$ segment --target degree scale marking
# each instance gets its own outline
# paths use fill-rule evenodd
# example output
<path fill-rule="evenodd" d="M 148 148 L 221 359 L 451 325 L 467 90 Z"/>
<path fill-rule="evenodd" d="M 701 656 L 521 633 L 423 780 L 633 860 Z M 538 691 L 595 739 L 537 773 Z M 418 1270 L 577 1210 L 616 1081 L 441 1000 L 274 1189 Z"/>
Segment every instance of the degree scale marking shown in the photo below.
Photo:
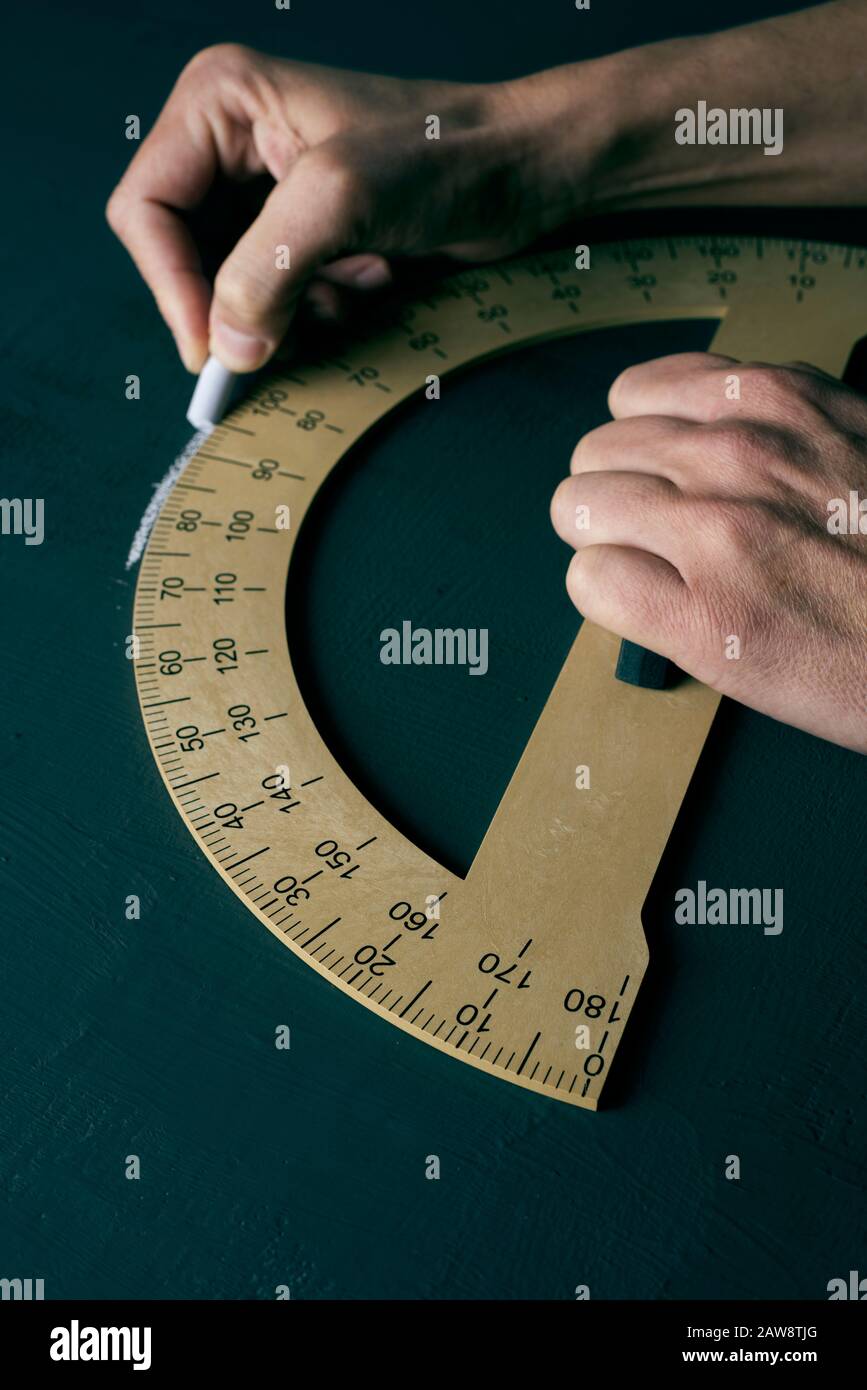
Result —
<path fill-rule="evenodd" d="M 640 910 L 717 707 L 719 697 L 691 680 L 669 692 L 642 691 L 613 680 L 617 639 L 584 623 L 465 881 L 443 869 L 395 830 L 354 787 L 324 745 L 300 697 L 287 650 L 283 612 L 288 564 L 301 520 L 325 475 L 374 422 L 425 384 L 425 378 L 534 340 L 606 326 L 680 317 L 721 317 L 713 348 L 739 358 L 774 361 L 802 358 L 839 375 L 862 329 L 867 301 L 864 251 L 812 242 L 709 236 L 620 243 L 591 249 L 592 269 L 576 272 L 571 251 L 460 270 L 416 304 L 399 308 L 397 325 L 330 358 L 272 379 L 209 436 L 167 498 L 143 556 L 136 594 L 134 630 L 142 642 L 136 684 L 151 747 L 172 798 L 213 865 L 273 934 L 340 988 L 414 1036 L 476 1067 L 551 1097 L 594 1110 L 648 961 Z M 573 768 L 591 764 L 593 791 L 576 790 Z M 292 508 L 289 532 L 272 525 L 280 502 Z M 292 772 L 288 797 L 273 780 L 283 764 Z M 588 1028 L 590 1048 L 575 1048 L 577 1025 Z M 438 898 L 439 919 L 426 917 L 426 902 Z"/>

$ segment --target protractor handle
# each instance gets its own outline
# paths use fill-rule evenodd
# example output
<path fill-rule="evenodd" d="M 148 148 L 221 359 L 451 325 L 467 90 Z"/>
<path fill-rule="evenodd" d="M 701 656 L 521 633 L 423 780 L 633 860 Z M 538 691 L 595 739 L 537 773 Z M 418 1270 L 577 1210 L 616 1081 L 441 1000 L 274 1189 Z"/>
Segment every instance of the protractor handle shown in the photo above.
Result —
<path fill-rule="evenodd" d="M 668 659 L 625 639 L 621 642 L 615 674 L 617 679 L 628 684 L 649 689 L 665 689 L 672 679 L 673 665 Z"/>

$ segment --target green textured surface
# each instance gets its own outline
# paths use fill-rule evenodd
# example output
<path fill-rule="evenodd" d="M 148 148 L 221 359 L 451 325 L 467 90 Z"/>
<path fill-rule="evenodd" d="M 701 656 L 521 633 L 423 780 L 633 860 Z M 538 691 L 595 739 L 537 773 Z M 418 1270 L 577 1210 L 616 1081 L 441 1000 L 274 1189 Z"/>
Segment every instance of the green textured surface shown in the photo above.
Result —
<path fill-rule="evenodd" d="M 8 179 L 23 190 L 12 210 L 1 335 L 4 347 L 2 495 L 46 497 L 46 539 L 40 548 L 0 538 L 3 668 L 0 689 L 0 888 L 4 937 L 0 1013 L 0 1277 L 44 1277 L 47 1297 L 272 1297 L 282 1283 L 297 1297 L 570 1297 L 581 1282 L 597 1297 L 822 1297 L 829 1279 L 865 1264 L 864 762 L 732 705 L 724 707 L 645 910 L 653 964 L 597 1116 L 500 1083 L 416 1043 L 342 995 L 278 945 L 209 868 L 169 802 L 146 745 L 124 649 L 133 596 L 124 556 L 153 486 L 184 442 L 188 386 L 147 297 L 101 223 L 104 199 L 129 152 L 121 125 L 130 110 L 150 120 L 183 58 L 210 40 L 240 37 L 323 61 L 487 77 L 583 54 L 567 7 L 482 5 L 444 5 L 421 46 L 402 6 L 293 6 L 291 42 L 284 16 L 182 1 L 131 14 L 108 5 L 39 7 L 40 34 L 10 15 Z M 604 388 L 624 361 L 705 341 L 696 325 L 552 343 L 455 378 L 435 413 L 412 405 L 358 449 L 318 512 L 292 614 L 293 638 L 320 724 L 369 792 L 421 843 L 460 870 L 468 863 L 577 625 L 561 584 L 567 554 L 548 528 L 547 500 L 580 431 L 604 418 Z M 383 668 L 377 658 L 379 628 L 401 617 L 490 627 L 492 668 L 483 681 L 458 670 Z M 753 928 L 675 928 L 673 892 L 702 878 L 712 885 L 784 887 L 785 931 L 774 939 Z M 582 29 L 600 48 L 678 26 L 673 6 Z M 124 401 L 126 373 L 142 376 L 142 401 Z M 724 1181 L 725 1155 L 741 1156 L 742 1181 Z M 827 234 L 857 239 L 857 224 L 841 216 Z M 291 1052 L 273 1048 L 278 1023 L 292 1027 Z M 125 921 L 124 899 L 141 895 L 142 921 Z M 124 1179 L 124 1157 L 141 1155 L 141 1181 Z M 441 1180 L 424 1179 L 426 1155 L 441 1157 Z"/>

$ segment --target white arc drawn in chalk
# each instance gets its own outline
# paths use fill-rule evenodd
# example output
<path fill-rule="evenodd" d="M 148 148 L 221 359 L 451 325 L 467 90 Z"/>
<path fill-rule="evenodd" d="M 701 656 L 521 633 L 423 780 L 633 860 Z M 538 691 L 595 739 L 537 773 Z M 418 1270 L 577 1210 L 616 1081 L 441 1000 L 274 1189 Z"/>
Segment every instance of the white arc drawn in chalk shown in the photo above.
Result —
<path fill-rule="evenodd" d="M 197 430 L 184 449 L 176 458 L 170 468 L 160 482 L 154 486 L 154 491 L 135 533 L 124 568 L 129 571 L 140 559 L 153 526 L 168 495 L 183 470 L 211 433 L 210 429 Z"/>

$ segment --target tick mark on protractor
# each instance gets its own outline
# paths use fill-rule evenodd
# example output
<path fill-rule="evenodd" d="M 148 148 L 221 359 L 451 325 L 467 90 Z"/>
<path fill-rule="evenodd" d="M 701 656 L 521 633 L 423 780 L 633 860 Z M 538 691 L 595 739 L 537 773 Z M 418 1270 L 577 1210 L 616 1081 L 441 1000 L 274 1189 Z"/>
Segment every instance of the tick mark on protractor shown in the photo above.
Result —
<path fill-rule="evenodd" d="M 424 994 L 427 990 L 433 984 L 433 980 L 428 980 L 416 993 L 410 1000 L 401 1012 L 401 1018 L 405 1016 Z"/>
<path fill-rule="evenodd" d="M 324 926 L 311 937 L 308 940 L 305 944 L 305 950 L 308 950 L 313 941 L 317 940 L 332 928 L 338 925 L 342 918 L 337 917 Z"/>
<path fill-rule="evenodd" d="M 721 316 L 712 349 L 740 360 L 807 360 L 839 376 L 867 318 L 866 253 L 809 242 L 710 234 L 599 245 L 590 271 L 578 273 L 571 247 L 457 274 L 428 289 L 427 307 L 407 303 L 336 349 L 336 357 L 272 376 L 203 443 L 165 501 L 142 558 L 133 611 L 141 649 L 132 665 L 148 739 L 173 803 L 209 862 L 234 891 L 226 910 L 250 909 L 289 950 L 349 997 L 442 1054 L 444 1082 L 458 1061 L 512 1087 L 516 1106 L 522 1087 L 575 1106 L 596 1109 L 648 965 L 641 909 L 716 712 L 718 696 L 687 678 L 659 701 L 655 693 L 614 680 L 618 639 L 585 621 L 464 879 L 451 874 L 407 838 L 363 795 L 326 745 L 297 683 L 286 642 L 285 605 L 298 581 L 290 564 L 299 523 L 321 484 L 392 403 L 424 390 L 432 371 L 461 368 L 547 337 L 639 321 L 705 318 L 713 303 Z M 577 793 L 569 778 L 551 772 L 575 766 L 574 710 L 582 711 L 582 759 L 594 768 L 593 786 Z M 293 502 L 292 525 L 274 541 L 281 502 Z M 246 457 L 218 452 L 237 446 Z"/>
<path fill-rule="evenodd" d="M 251 463 L 223 456 L 200 453 L 197 457 L 213 462 L 219 462 L 233 465 L 247 469 L 252 469 L 253 465 Z"/>
<path fill-rule="evenodd" d="M 249 854 L 243 858 L 237 860 L 232 863 L 225 866 L 228 870 L 233 870 L 267 852 L 271 846 L 265 846 L 260 849 Z"/>
<path fill-rule="evenodd" d="M 184 782 L 176 782 L 172 781 L 172 790 L 177 791 L 191 786 L 196 783 L 207 781 L 220 776 L 220 771 L 216 771 L 203 775 Z"/>

